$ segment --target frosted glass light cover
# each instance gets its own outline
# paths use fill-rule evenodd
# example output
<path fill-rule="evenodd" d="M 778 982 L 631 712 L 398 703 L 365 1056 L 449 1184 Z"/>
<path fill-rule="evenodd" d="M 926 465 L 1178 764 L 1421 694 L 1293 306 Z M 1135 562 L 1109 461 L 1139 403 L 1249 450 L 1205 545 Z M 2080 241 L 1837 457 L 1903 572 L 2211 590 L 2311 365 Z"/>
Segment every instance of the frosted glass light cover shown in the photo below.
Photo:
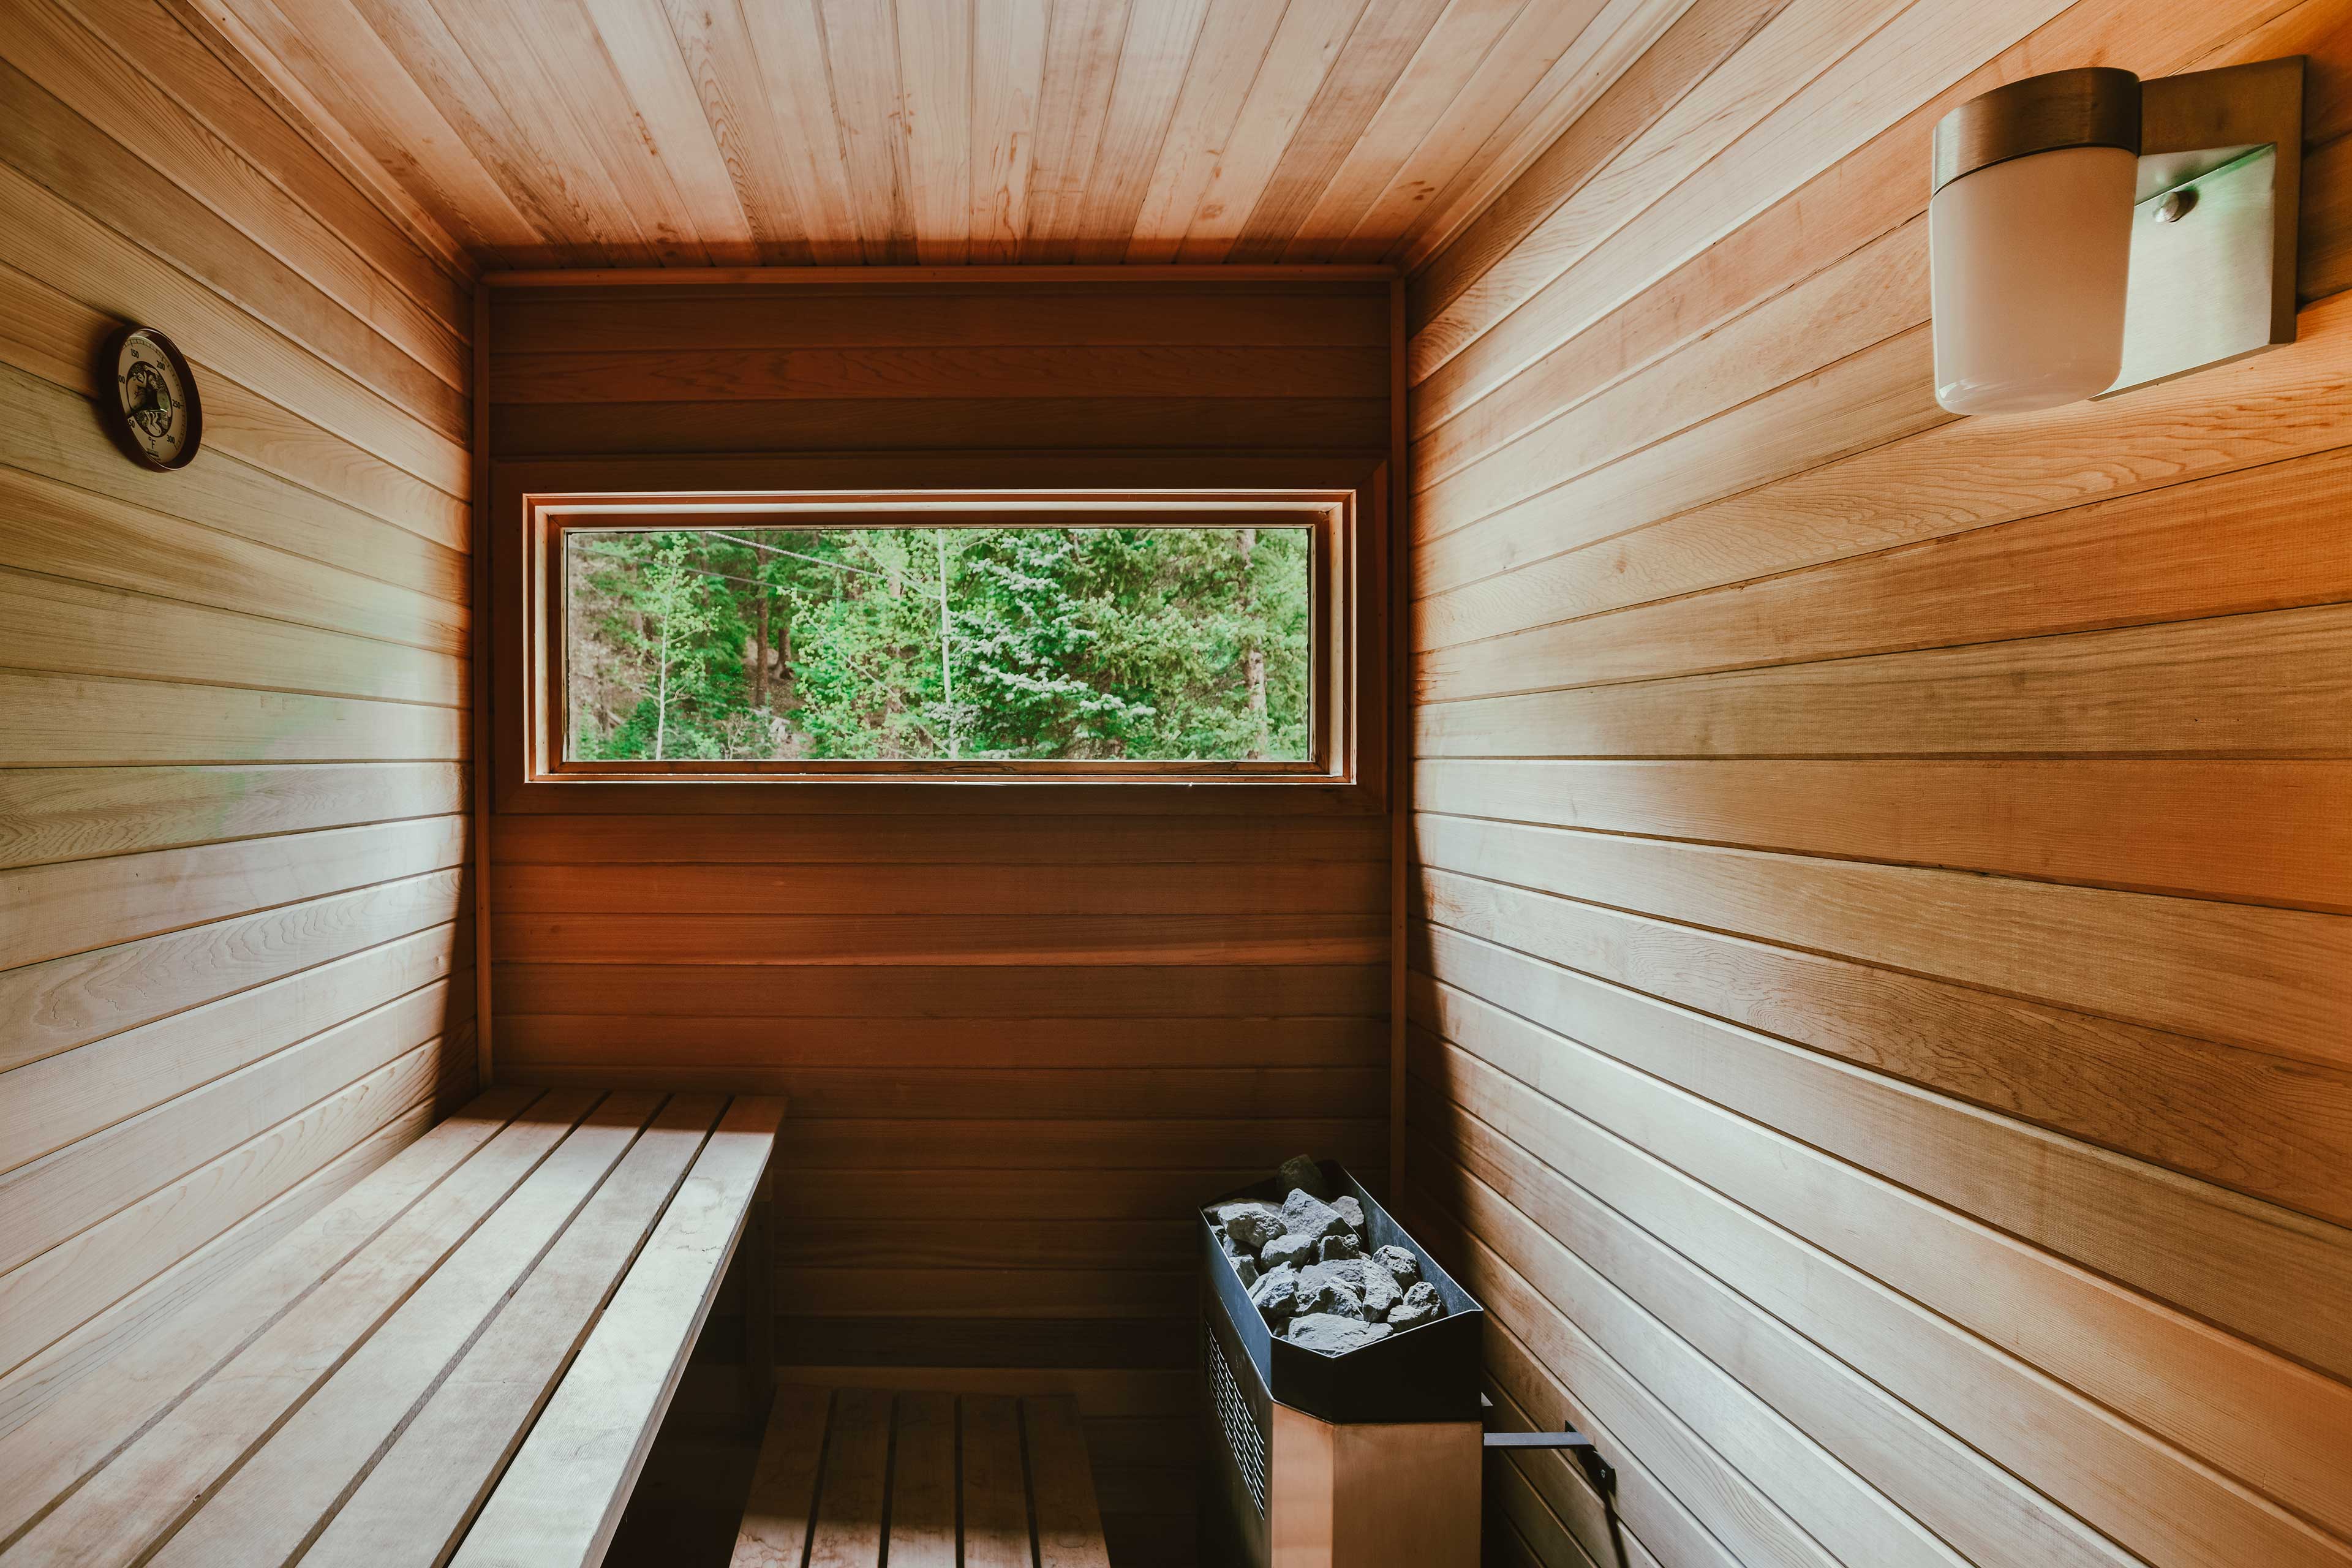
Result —
<path fill-rule="evenodd" d="M 2137 157 L 2123 147 L 2083 146 L 2038 153 L 1991 164 L 1950 182 L 1934 195 L 1930 206 L 1931 288 L 1937 398 L 1943 408 L 1963 415 L 2023 412 L 2078 401 L 2105 390 L 2120 374 Z"/>

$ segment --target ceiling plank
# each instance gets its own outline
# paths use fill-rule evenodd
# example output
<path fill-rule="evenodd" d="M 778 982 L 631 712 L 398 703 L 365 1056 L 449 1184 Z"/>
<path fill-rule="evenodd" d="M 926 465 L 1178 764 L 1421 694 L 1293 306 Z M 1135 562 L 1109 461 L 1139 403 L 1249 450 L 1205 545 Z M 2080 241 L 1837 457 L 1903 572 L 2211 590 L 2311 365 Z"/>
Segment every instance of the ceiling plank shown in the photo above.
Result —
<path fill-rule="evenodd" d="M 1339 167 L 1328 181 L 1286 248 L 1286 258 L 1310 261 L 1327 258 L 1349 235 L 1462 94 L 1507 29 L 1528 9 L 1528 0 L 1451 0 Z"/>
<path fill-rule="evenodd" d="M 157 0 L 142 27 L 194 34 L 206 69 L 266 89 L 282 142 L 309 144 L 295 200 L 355 210 L 370 263 L 429 308 L 438 289 L 428 268 L 505 270 L 868 266 L 1256 264 L 1426 258 L 1486 208 L 1693 0 Z M 382 243 L 394 237 L 431 260 L 402 260 Z M 45 0 L 84 12 L 109 0 Z"/>
<path fill-rule="evenodd" d="M 812 259 L 818 265 L 855 264 L 862 258 L 862 243 L 827 63 L 824 26 L 815 0 L 756 0 L 747 7 L 736 0 L 665 0 L 682 41 L 691 34 L 708 57 L 708 72 L 719 79 L 750 78 L 730 96 L 756 165 L 772 169 L 793 191 Z"/>
<path fill-rule="evenodd" d="M 1367 0 L 1292 0 L 1186 228 L 1176 256 L 1185 262 L 1223 262 L 1251 211 L 1366 8 Z"/>
<path fill-rule="evenodd" d="M 1028 222 L 1028 196 L 1038 105 L 1043 88 L 1049 0 L 975 0 L 975 34 L 989 43 L 972 58 L 971 95 L 969 259 L 977 265 L 1017 260 Z"/>
<path fill-rule="evenodd" d="M 551 0 L 551 14 L 576 5 L 575 18 L 593 31 L 583 44 L 604 55 L 624 88 L 631 125 L 651 160 L 663 165 L 712 265 L 739 265 L 790 259 L 798 237 L 796 220 L 777 230 L 780 214 L 796 217 L 789 200 L 763 202 L 750 183 L 750 173 L 730 117 L 709 113 L 699 82 L 659 8 L 634 0 Z"/>
<path fill-rule="evenodd" d="M 1139 265 L 1174 262 L 1186 226 L 1211 183 L 1243 107 L 1286 12 L 1286 0 L 1213 0 L 1188 76 L 1162 142 L 1125 249 L 1126 260 Z"/>
<path fill-rule="evenodd" d="M 1577 38 L 1432 200 L 1409 235 L 1391 248 L 1393 257 L 1409 268 L 1417 268 L 1491 203 L 1693 5 L 1695 0 L 1610 0 L 1607 7 L 1578 34 Z"/>
<path fill-rule="evenodd" d="M 1351 152 L 1442 14 L 1446 0 L 1372 0 L 1334 67 L 1328 72 L 1226 258 L 1240 262 L 1275 262 Z"/>
<path fill-rule="evenodd" d="M 523 70 L 506 88 L 521 104 L 524 119 L 519 121 L 481 67 L 486 60 L 494 73 L 509 64 L 486 28 L 467 27 L 468 42 L 459 40 L 427 0 L 348 0 L 365 30 L 378 37 L 515 203 L 556 246 L 562 258 L 604 264 L 649 265 L 657 259 L 619 206 L 619 195 L 594 173 L 576 163 L 569 169 L 547 146 L 566 137 L 568 110 L 531 88 Z M 333 22 L 321 11 L 343 8 L 336 0 L 285 0 L 291 16 L 314 36 Z"/>
<path fill-rule="evenodd" d="M 1122 47 L 1116 83 L 1081 204 L 1063 205 L 1069 232 L 1053 234 L 1040 260 L 1117 261 L 1124 253 L 1208 18 L 1208 0 L 1159 0 L 1131 16 Z"/>
<path fill-rule="evenodd" d="M 973 134 L 974 14 L 971 0 L 896 0 L 897 36 L 910 188 L 908 200 L 918 262 L 927 265 L 950 265 L 963 262 L 970 249 Z"/>
<path fill-rule="evenodd" d="M 1045 260 L 1051 242 L 1072 235 L 1086 197 L 1085 185 L 1117 81 L 1119 54 L 1129 18 L 1129 0 L 1055 0 L 1050 19 L 1036 133 L 1036 150 L 1030 174 L 1028 226 L 1023 241 L 1022 260 Z"/>
<path fill-rule="evenodd" d="M 727 254 L 740 255 L 750 247 L 750 232 L 731 197 L 698 205 L 679 189 L 673 175 L 676 160 L 648 154 L 650 140 L 642 101 L 618 70 L 594 24 L 574 0 L 468 0 L 468 32 L 490 38 L 511 63 L 485 70 L 504 89 L 509 79 L 525 80 L 543 102 L 561 106 L 566 120 L 578 130 L 579 159 L 601 171 L 629 220 L 663 265 L 710 265 L 720 258 L 704 248 L 703 235 L 711 235 Z M 626 114 L 596 112 L 604 104 L 628 104 Z"/>
<path fill-rule="evenodd" d="M 281 9 L 276 0 L 236 0 L 217 9 L 241 29 L 225 33 L 270 80 L 306 89 L 305 111 L 336 124 L 454 237 L 506 266 L 551 266 L 557 261 L 549 226 L 514 201 L 402 63 L 344 0 L 311 0 L 300 20 Z"/>
<path fill-rule="evenodd" d="M 906 265 L 915 262 L 915 235 L 895 10 L 890 0 L 823 0 L 820 8 L 840 139 L 866 262 L 877 265 Z"/>

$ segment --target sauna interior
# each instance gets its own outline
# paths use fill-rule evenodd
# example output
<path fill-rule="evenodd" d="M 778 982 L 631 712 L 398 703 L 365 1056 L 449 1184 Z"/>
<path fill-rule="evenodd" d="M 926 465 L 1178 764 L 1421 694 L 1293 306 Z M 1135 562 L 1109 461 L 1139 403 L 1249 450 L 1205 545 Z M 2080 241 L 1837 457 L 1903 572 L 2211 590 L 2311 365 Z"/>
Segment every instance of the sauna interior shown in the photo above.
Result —
<path fill-rule="evenodd" d="M 363 1564 L 1122 1568 L 2352 1568 L 2352 0 L 0 0 L 0 1568 Z M 1302 1244 L 1327 1271 L 1391 1234 L 1459 1293 L 1433 1322 L 1381 1321 L 1362 1262 L 1320 1310 L 1362 1349 L 1300 1352 L 1219 1202 L 1306 1153 L 1371 1206 Z M 1250 1390 L 1259 1352 L 1379 1402 L 1456 1343 L 1468 1445 L 1423 1460 Z M 1965 355 L 2088 380 L 2021 412 L 1971 413 Z"/>

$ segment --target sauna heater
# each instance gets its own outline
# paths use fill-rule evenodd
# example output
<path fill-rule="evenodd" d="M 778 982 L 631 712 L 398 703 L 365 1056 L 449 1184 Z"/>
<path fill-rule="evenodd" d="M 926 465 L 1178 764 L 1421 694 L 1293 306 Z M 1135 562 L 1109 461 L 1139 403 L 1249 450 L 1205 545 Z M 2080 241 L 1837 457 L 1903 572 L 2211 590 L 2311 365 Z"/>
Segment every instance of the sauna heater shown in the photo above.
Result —
<path fill-rule="evenodd" d="M 1419 1255 L 1423 1279 L 1437 1289 L 1444 1316 L 1335 1356 L 1309 1350 L 1276 1334 L 1218 1241 L 1217 1206 L 1255 1199 L 1279 1205 L 1286 1195 L 1275 1179 L 1224 1194 L 1199 1211 L 1197 1227 L 1202 1270 L 1201 1356 L 1202 1446 L 1200 1561 L 1215 1568 L 1475 1568 L 1478 1562 L 1482 1439 L 1480 1371 L 1483 1310 L 1340 1164 L 1320 1165 L 1334 1194 L 1356 1197 L 1365 1218 L 1365 1250 L 1401 1245 Z"/>

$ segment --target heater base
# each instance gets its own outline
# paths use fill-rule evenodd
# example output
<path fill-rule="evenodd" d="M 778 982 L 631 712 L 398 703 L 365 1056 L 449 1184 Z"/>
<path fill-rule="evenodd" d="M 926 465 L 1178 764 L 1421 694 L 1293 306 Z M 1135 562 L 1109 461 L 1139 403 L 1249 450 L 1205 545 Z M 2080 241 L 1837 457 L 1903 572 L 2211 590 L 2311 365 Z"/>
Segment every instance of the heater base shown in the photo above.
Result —
<path fill-rule="evenodd" d="M 1276 1403 L 1272 1408 L 1270 1470 L 1275 1477 L 1267 1519 L 1273 1568 L 1475 1568 L 1479 1561 L 1483 1436 L 1479 1422 L 1337 1425 Z"/>

